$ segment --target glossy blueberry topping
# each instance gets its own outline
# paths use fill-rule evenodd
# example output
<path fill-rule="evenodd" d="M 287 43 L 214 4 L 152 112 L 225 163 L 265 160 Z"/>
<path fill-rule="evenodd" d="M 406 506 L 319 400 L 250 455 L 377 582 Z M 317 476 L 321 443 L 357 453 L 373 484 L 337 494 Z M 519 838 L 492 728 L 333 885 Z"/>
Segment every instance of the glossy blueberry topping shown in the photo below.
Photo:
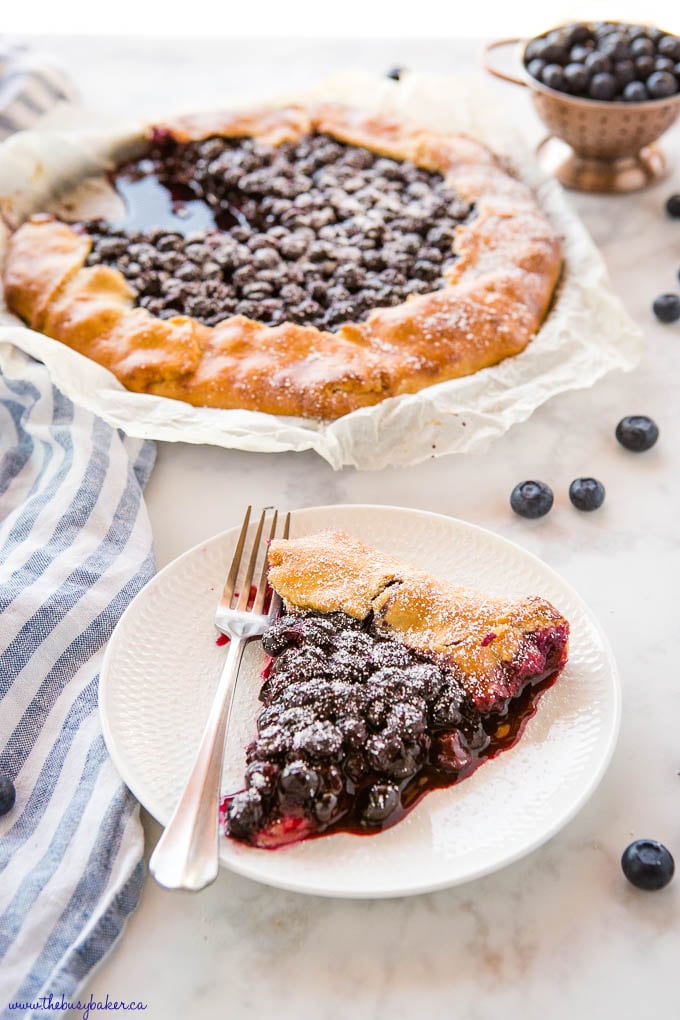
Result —
<path fill-rule="evenodd" d="M 641 415 L 632 415 L 622 418 L 616 428 L 615 435 L 620 444 L 630 451 L 637 452 L 643 452 L 654 446 L 659 437 L 659 429 L 657 425 L 651 418 Z"/>
<path fill-rule="evenodd" d="M 446 184 L 442 175 L 318 133 L 274 146 L 250 138 L 230 139 L 215 137 L 183 144 L 166 137 L 152 143 L 144 158 L 117 168 L 111 179 L 127 209 L 120 222 L 88 221 L 78 226 L 93 239 L 87 265 L 112 265 L 124 275 L 141 306 L 162 319 L 185 314 L 211 327 L 236 314 L 273 326 L 294 322 L 332 331 L 347 322 L 364 321 L 373 309 L 388 307 L 444 287 L 446 270 L 455 259 L 453 245 L 456 229 L 471 213 L 471 207 Z"/>
<path fill-rule="evenodd" d="M 263 820 L 262 797 L 259 791 L 253 786 L 233 796 L 227 808 L 227 822 L 230 833 L 238 838 L 247 838 L 250 834 L 258 829 Z"/>
<path fill-rule="evenodd" d="M 621 867 L 626 878 L 637 888 L 648 891 L 653 891 L 661 889 L 668 885 L 674 874 L 674 860 L 668 849 L 662 844 L 654 840 L 641 839 L 633 842 L 624 850 L 621 860 Z"/>
<path fill-rule="evenodd" d="M 363 819 L 370 824 L 382 824 L 400 807 L 400 796 L 398 788 L 390 784 L 382 783 L 373 785 L 368 792 L 365 806 L 363 810 Z"/>
<path fill-rule="evenodd" d="M 16 798 L 16 791 L 13 783 L 7 776 L 0 776 L 0 816 L 7 814 L 14 806 Z"/>
<path fill-rule="evenodd" d="M 598 509 L 604 501 L 605 497 L 605 489 L 601 482 L 593 478 L 587 477 L 574 479 L 569 488 L 569 497 L 574 507 L 582 511 L 592 511 Z"/>
<path fill-rule="evenodd" d="M 538 518 L 547 514 L 552 507 L 554 499 L 553 493 L 550 487 L 541 481 L 528 480 L 520 483 L 513 489 L 510 499 L 510 504 L 515 513 L 526 518 Z"/>
<path fill-rule="evenodd" d="M 673 218 L 680 218 L 680 193 L 671 195 L 666 201 L 665 208 L 668 215 Z"/>

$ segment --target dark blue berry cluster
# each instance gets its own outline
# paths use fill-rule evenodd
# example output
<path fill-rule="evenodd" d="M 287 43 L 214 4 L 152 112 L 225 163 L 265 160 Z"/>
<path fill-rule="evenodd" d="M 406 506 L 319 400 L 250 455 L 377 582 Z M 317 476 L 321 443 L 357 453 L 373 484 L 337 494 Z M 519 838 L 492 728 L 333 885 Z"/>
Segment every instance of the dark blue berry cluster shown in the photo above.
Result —
<path fill-rule="evenodd" d="M 351 813 L 353 823 L 368 830 L 397 822 L 409 804 L 402 801 L 409 784 L 425 766 L 456 777 L 489 746 L 490 737 L 452 669 L 425 660 L 398 640 L 378 635 L 364 623 L 342 613 L 297 613 L 284 615 L 263 637 L 263 648 L 274 659 L 260 695 L 264 706 L 258 718 L 258 736 L 247 749 L 246 789 L 228 800 L 225 825 L 230 836 L 262 845 L 262 829 L 275 842 L 323 831 Z M 456 742 L 447 738 L 455 730 Z"/>
<path fill-rule="evenodd" d="M 680 38 L 654 27 L 613 22 L 566 24 L 530 41 L 525 50 L 525 64 L 530 75 L 549 88 L 596 101 L 620 101 L 634 103 L 667 98 L 680 91 Z"/>
<path fill-rule="evenodd" d="M 186 314 L 212 327 L 231 315 L 243 315 L 272 326 L 291 321 L 331 331 L 348 322 L 363 321 L 374 308 L 400 304 L 409 296 L 428 293 L 445 285 L 443 273 L 455 258 L 453 247 L 456 228 L 471 215 L 471 207 L 446 184 L 442 175 L 320 134 L 273 146 L 250 138 L 230 139 L 215 137 L 183 144 L 160 135 L 142 159 L 120 167 L 112 179 L 131 212 L 124 224 L 90 220 L 79 225 L 93 239 L 87 265 L 105 264 L 118 268 L 137 295 L 137 303 L 162 319 Z M 164 210 L 156 227 L 135 221 L 133 191 L 140 184 L 153 191 L 154 208 Z M 189 214 L 183 229 L 179 213 Z"/>

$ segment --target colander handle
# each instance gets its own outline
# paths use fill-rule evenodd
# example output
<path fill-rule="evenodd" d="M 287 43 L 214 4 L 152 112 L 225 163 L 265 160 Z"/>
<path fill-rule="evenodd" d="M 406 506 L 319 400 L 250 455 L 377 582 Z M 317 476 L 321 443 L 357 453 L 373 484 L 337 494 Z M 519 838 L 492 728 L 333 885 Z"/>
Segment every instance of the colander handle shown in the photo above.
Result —
<path fill-rule="evenodd" d="M 495 77 L 521 86 L 528 87 L 528 82 L 521 78 L 509 74 L 499 70 L 492 65 L 489 60 L 489 55 L 493 50 L 510 45 L 515 45 L 523 41 L 521 38 L 516 37 L 514 38 L 507 38 L 493 41 L 485 45 L 482 51 L 481 59 L 484 69 Z"/>

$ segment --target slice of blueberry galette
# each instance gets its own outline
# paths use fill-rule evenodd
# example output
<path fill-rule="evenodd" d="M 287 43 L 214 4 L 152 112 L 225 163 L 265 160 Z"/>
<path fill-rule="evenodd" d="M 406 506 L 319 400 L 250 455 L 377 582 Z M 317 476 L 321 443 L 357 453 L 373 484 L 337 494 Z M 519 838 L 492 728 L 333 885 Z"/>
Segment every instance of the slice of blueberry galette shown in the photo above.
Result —
<path fill-rule="evenodd" d="M 226 834 L 258 847 L 273 848 L 331 831 L 376 832 L 399 821 L 430 789 L 449 786 L 469 776 L 482 762 L 517 742 L 542 693 L 554 682 L 567 661 L 569 623 L 547 600 L 534 596 L 514 600 L 488 596 L 438 579 L 370 548 L 341 531 L 324 531 L 297 539 L 272 541 L 269 552 L 269 582 L 284 600 L 283 614 L 264 636 L 262 645 L 271 659 L 264 673 L 257 737 L 248 747 L 245 790 L 226 798 L 222 806 Z"/>
<path fill-rule="evenodd" d="M 549 308 L 562 264 L 560 240 L 530 190 L 481 144 L 459 135 L 440 133 L 335 103 L 189 118 L 154 127 L 140 143 L 139 157 L 111 169 L 110 180 L 126 207 L 120 219 L 67 223 L 47 213 L 30 218 L 10 238 L 4 281 L 8 306 L 31 326 L 109 368 L 127 388 L 207 406 L 330 419 L 391 397 L 479 371 L 523 350 L 536 334 Z"/>

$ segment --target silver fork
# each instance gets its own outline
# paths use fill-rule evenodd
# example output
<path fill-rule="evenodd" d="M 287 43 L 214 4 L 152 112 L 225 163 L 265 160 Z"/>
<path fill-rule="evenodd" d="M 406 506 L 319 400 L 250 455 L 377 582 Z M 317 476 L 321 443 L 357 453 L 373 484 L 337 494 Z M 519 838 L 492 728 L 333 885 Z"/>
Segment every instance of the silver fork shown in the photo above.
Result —
<path fill-rule="evenodd" d="M 239 593 L 235 589 L 248 533 L 251 511 L 250 505 L 247 510 L 215 618 L 215 626 L 230 638 L 229 650 L 202 738 L 190 775 L 178 804 L 150 859 L 149 868 L 158 883 L 168 889 L 200 890 L 216 880 L 219 868 L 219 793 L 225 743 L 238 673 L 246 643 L 253 638 L 261 636 L 280 611 L 280 597 L 273 591 L 268 611 L 264 612 L 267 587 L 267 564 L 266 547 L 253 601 L 249 607 L 251 588 L 259 552 L 268 508 L 262 511 Z M 275 509 L 266 544 L 275 536 L 278 514 Z M 291 515 L 287 513 L 282 536 L 288 538 Z"/>

